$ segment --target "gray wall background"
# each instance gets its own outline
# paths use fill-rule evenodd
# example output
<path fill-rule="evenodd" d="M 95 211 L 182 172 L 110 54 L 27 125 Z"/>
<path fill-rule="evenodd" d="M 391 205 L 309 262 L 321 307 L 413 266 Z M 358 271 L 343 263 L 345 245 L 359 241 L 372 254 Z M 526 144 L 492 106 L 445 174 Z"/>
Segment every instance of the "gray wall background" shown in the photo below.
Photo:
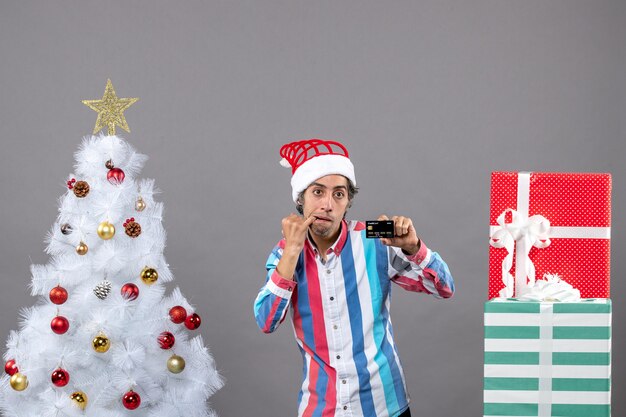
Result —
<path fill-rule="evenodd" d="M 612 296 L 614 301 L 613 416 L 626 416 L 626 383 L 625 284 L 626 130 L 626 2 L 622 1 L 186 1 L 0 1 L 0 194 L 0 338 L 3 344 L 10 329 L 16 328 L 19 308 L 35 303 L 28 290 L 30 263 L 47 263 L 43 240 L 57 213 L 57 203 L 82 136 L 90 133 L 97 116 L 79 100 L 101 98 L 107 78 L 111 78 L 119 97 L 141 97 L 125 114 L 133 133 L 122 135 L 150 158 L 141 176 L 155 178 L 166 208 L 164 223 L 168 233 L 166 256 L 183 291 L 203 316 L 202 332 L 228 385 L 211 399 L 221 416 L 294 416 L 301 364 L 289 322 L 270 337 L 259 332 L 253 319 L 252 303 L 264 278 L 264 261 L 280 235 L 280 219 L 291 212 L 289 171 L 278 166 L 278 147 L 290 140 L 316 137 L 340 139 L 349 147 L 361 189 L 350 216 L 366 220 L 382 213 L 411 215 L 423 240 L 447 259 L 458 286 L 456 298 L 443 302 L 395 290 L 393 312 L 396 335 L 407 376 L 414 414 L 426 416 L 476 416 L 482 413 L 482 310 L 487 291 L 488 215 L 491 170 L 577 171 L 613 173 Z"/>

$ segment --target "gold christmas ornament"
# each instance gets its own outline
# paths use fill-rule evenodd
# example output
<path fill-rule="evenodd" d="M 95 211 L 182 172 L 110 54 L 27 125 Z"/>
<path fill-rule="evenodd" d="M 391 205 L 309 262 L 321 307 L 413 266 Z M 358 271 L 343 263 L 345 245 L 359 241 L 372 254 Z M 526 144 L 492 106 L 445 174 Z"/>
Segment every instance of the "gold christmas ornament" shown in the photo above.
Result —
<path fill-rule="evenodd" d="M 170 372 L 177 374 L 182 372 L 185 368 L 185 360 L 181 357 L 177 355 L 173 354 L 168 360 L 167 363 L 167 367 Z"/>
<path fill-rule="evenodd" d="M 99 334 L 94 338 L 92 342 L 94 350 L 99 353 L 104 353 L 108 351 L 110 347 L 110 341 L 108 337 L 107 337 L 103 334 Z"/>
<path fill-rule="evenodd" d="M 101 100 L 84 100 L 81 102 L 99 114 L 94 128 L 93 134 L 97 133 L 105 127 L 108 127 L 108 135 L 115 135 L 116 131 L 116 125 L 120 127 L 127 132 L 131 132 L 130 131 L 123 112 L 138 100 L 138 98 L 119 98 L 117 97 L 110 79 L 108 78 L 104 94 Z"/>
<path fill-rule="evenodd" d="M 10 380 L 10 384 L 13 389 L 17 391 L 24 391 L 28 386 L 28 380 L 26 376 L 18 372 L 11 376 Z"/>
<path fill-rule="evenodd" d="M 107 221 L 103 221 L 105 222 L 100 223 L 97 229 L 98 236 L 102 239 L 104 240 L 108 240 L 112 238 L 115 234 L 115 226 Z"/>
<path fill-rule="evenodd" d="M 137 201 L 136 199 L 135 207 L 136 211 L 141 212 L 146 208 L 146 204 L 142 197 L 138 197 Z"/>
<path fill-rule="evenodd" d="M 158 273 L 156 269 L 152 268 L 146 266 L 141 272 L 141 278 L 143 282 L 147 285 L 151 285 L 155 283 L 158 279 Z"/>
<path fill-rule="evenodd" d="M 81 241 L 77 246 L 76 249 L 77 254 L 81 255 L 85 255 L 88 251 L 88 247 L 85 243 Z"/>
<path fill-rule="evenodd" d="M 84 410 L 85 409 L 87 405 L 88 399 L 87 395 L 83 392 L 82 391 L 78 391 L 71 394 L 70 398 L 74 403 L 77 406 L 82 410 Z"/>

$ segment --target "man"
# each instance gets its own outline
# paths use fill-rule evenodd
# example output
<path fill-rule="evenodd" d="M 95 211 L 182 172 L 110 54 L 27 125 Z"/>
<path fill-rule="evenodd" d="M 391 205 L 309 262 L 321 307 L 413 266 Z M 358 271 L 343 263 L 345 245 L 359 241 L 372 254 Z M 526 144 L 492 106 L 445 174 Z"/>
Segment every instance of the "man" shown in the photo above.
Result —
<path fill-rule="evenodd" d="M 411 218 L 394 215 L 395 233 L 394 238 L 366 239 L 364 223 L 343 219 L 357 191 L 353 165 L 344 146 L 336 142 L 314 139 L 287 144 L 281 148 L 282 164 L 289 163 L 292 168 L 292 196 L 300 215 L 292 214 L 282 220 L 283 237 L 270 254 L 266 267 L 267 271 L 266 282 L 255 300 L 254 311 L 258 325 L 266 333 L 272 333 L 282 322 L 290 305 L 295 336 L 303 358 L 303 380 L 299 396 L 298 417 L 328 416 L 403 417 L 410 416 L 409 399 L 389 317 L 391 281 L 407 290 L 431 294 L 438 298 L 450 298 L 454 291 L 454 284 L 446 264 L 436 253 L 427 248 L 417 235 Z M 383 214 L 378 220 L 387 220 Z"/>

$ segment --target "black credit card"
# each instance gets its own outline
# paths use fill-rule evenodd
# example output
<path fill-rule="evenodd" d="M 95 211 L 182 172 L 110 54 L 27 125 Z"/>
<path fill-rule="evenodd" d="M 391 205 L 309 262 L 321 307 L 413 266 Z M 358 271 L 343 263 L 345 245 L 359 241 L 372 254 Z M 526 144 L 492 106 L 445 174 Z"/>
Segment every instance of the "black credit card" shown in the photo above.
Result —
<path fill-rule="evenodd" d="M 390 220 L 378 220 L 374 221 L 366 221 L 366 238 L 393 238 L 395 229 L 394 225 L 394 221 Z"/>

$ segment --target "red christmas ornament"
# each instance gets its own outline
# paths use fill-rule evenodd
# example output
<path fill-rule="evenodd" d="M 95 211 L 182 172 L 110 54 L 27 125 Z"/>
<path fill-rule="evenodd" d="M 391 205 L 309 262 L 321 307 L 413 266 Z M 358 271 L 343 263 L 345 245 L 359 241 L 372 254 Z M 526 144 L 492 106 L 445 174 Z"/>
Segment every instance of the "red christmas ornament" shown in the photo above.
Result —
<path fill-rule="evenodd" d="M 113 168 L 108 171 L 107 175 L 107 179 L 110 183 L 114 185 L 118 185 L 122 183 L 123 182 L 125 177 L 125 173 L 119 168 Z"/>
<path fill-rule="evenodd" d="M 5 371 L 8 375 L 12 376 L 16 373 L 20 371 L 19 370 L 14 359 L 9 359 L 5 364 Z"/>
<path fill-rule="evenodd" d="M 122 402 L 125 408 L 130 409 L 128 410 L 133 410 L 137 409 L 140 405 L 141 403 L 141 399 L 138 393 L 135 392 L 131 390 L 130 391 L 126 393 L 123 397 Z"/>
<path fill-rule="evenodd" d="M 136 284 L 130 283 L 126 283 L 128 284 L 123 285 L 121 289 L 121 295 L 126 299 L 131 301 L 136 299 L 138 297 L 139 293 L 139 289 Z"/>
<path fill-rule="evenodd" d="M 66 317 L 61 316 L 57 316 L 51 320 L 51 328 L 55 334 L 63 334 L 67 332 L 69 328 L 69 322 Z"/>
<path fill-rule="evenodd" d="M 157 339 L 162 350 L 163 349 L 168 349 L 172 348 L 175 342 L 175 338 L 173 334 L 169 332 L 165 331 L 167 332 L 162 332 L 158 337 Z"/>
<path fill-rule="evenodd" d="M 72 190 L 74 186 L 74 183 L 76 183 L 76 179 L 75 178 L 71 178 L 73 179 L 67 181 L 67 183 L 68 189 Z"/>
<path fill-rule="evenodd" d="M 53 303 L 58 305 L 63 304 L 67 301 L 68 297 L 68 293 L 67 292 L 63 287 L 59 286 L 53 288 L 52 289 L 49 294 L 49 297 L 52 302 Z"/>
<path fill-rule="evenodd" d="M 187 312 L 185 308 L 181 306 L 174 306 L 169 310 L 169 314 L 170 318 L 173 323 L 179 324 L 184 322 L 187 316 Z"/>
<path fill-rule="evenodd" d="M 51 376 L 51 380 L 54 385 L 58 387 L 62 387 L 66 386 L 69 382 L 70 377 L 68 372 L 65 370 L 61 368 L 57 368 L 52 374 Z"/>
<path fill-rule="evenodd" d="M 193 314 L 188 316 L 185 320 L 185 326 L 190 330 L 194 330 L 199 328 L 201 324 L 201 319 L 199 315 L 195 313 Z"/>

